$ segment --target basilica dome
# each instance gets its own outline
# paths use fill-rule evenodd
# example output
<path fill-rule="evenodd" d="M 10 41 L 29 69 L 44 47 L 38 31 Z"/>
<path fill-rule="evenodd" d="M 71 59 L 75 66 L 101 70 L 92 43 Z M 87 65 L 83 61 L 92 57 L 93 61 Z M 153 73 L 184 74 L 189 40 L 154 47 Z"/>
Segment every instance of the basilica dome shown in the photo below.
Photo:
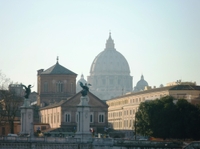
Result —
<path fill-rule="evenodd" d="M 115 49 L 114 42 L 112 38 L 111 39 L 111 34 L 109 34 L 109 38 L 106 42 L 106 46 L 104 50 L 97 55 L 94 59 L 91 65 L 90 71 L 90 75 L 87 80 L 91 85 L 90 90 L 91 92 L 102 100 L 107 100 L 124 94 L 128 92 L 132 91 L 132 76 L 130 76 L 130 70 L 129 65 L 127 61 L 123 55 Z"/>
<path fill-rule="evenodd" d="M 97 55 L 92 64 L 90 69 L 90 73 L 91 75 L 98 74 L 104 74 L 104 75 L 112 73 L 113 74 L 120 74 L 118 75 L 124 74 L 122 75 L 126 74 L 129 75 L 130 73 L 130 69 L 127 61 L 123 55 L 120 52 L 116 51 L 116 50 L 114 46 L 114 42 L 112 38 L 111 39 L 111 34 L 110 34 L 106 44 L 106 48 L 102 52 Z"/>

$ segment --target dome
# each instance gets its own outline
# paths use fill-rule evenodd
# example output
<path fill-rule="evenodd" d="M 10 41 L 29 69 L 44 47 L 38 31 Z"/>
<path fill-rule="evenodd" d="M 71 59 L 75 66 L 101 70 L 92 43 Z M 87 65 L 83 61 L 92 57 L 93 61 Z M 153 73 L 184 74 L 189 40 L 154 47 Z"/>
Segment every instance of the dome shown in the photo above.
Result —
<path fill-rule="evenodd" d="M 110 99 L 114 97 L 120 96 L 128 92 L 132 92 L 132 76 L 130 76 L 130 70 L 129 65 L 127 61 L 123 55 L 115 49 L 113 39 L 111 38 L 111 34 L 110 32 L 108 40 L 106 41 L 106 45 L 104 50 L 96 56 L 91 65 L 90 72 L 90 76 L 87 77 L 87 81 L 92 85 L 90 89 L 90 93 L 91 92 L 102 100 L 106 100 Z"/>
<path fill-rule="evenodd" d="M 123 55 L 114 48 L 114 42 L 111 37 L 111 34 L 110 34 L 106 44 L 106 48 L 102 52 L 97 55 L 92 64 L 90 69 L 90 73 L 91 75 L 98 74 L 104 74 L 104 75 L 112 73 L 113 74 L 117 74 L 122 75 L 120 74 L 125 74 L 129 75 L 130 73 L 130 69 L 127 61 Z"/>
<path fill-rule="evenodd" d="M 147 81 L 144 80 L 144 76 L 142 74 L 141 78 L 137 83 L 136 88 L 135 86 L 135 91 L 139 91 L 144 90 L 145 86 L 149 86 L 148 85 Z"/>
<path fill-rule="evenodd" d="M 88 82 L 84 79 L 84 75 L 82 73 L 80 80 L 77 81 L 76 88 L 76 93 L 80 92 L 82 89 L 80 85 L 80 81 L 81 82 L 84 84 Z"/>

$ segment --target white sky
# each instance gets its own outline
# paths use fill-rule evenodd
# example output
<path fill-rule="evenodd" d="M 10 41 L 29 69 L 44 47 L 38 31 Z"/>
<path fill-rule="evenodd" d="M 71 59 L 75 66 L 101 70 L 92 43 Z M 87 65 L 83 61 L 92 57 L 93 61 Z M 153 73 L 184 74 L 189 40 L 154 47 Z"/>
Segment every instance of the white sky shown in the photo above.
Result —
<path fill-rule="evenodd" d="M 102 0 L 34 0 L 30 1 L 24 0 L 0 0 L 0 70 L 9 78 L 15 82 L 22 83 L 26 85 L 31 84 L 36 86 L 32 89 L 37 91 L 37 70 L 42 69 L 47 69 L 56 63 L 56 57 L 59 56 L 59 63 L 63 66 L 78 74 L 77 79 L 78 81 L 82 72 L 86 79 L 89 74 L 91 65 L 94 59 L 100 52 L 104 50 L 106 41 L 109 35 L 109 31 L 111 31 L 116 50 L 123 54 L 129 64 L 133 78 L 133 88 L 139 80 L 142 74 L 150 86 L 157 86 L 178 80 L 196 82 L 200 85 L 200 0 Z"/>

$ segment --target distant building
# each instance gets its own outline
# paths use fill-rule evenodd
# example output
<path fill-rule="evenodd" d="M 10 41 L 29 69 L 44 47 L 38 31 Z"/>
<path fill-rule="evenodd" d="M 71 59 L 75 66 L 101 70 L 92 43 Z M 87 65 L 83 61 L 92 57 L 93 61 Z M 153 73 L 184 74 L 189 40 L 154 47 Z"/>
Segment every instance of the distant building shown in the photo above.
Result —
<path fill-rule="evenodd" d="M 196 82 L 183 82 L 180 80 L 175 81 L 177 82 L 171 82 L 166 84 L 166 86 L 170 86 L 179 85 L 196 85 Z"/>
<path fill-rule="evenodd" d="M 59 64 L 57 58 L 57 60 L 56 64 L 46 70 L 42 69 L 38 70 L 37 81 L 38 79 L 37 83 L 38 87 L 37 86 L 38 97 L 37 104 L 41 106 L 44 106 L 61 101 L 63 99 L 67 99 L 65 98 L 70 97 L 76 94 L 76 80 L 77 74 Z"/>
<path fill-rule="evenodd" d="M 75 95 L 67 99 L 60 101 L 60 102 L 49 105 L 40 109 L 40 119 L 42 123 L 47 123 L 49 124 L 51 129 L 50 132 L 60 132 L 61 129 L 63 132 L 74 132 L 76 128 L 77 122 L 77 106 L 80 102 L 81 93 L 80 92 Z M 107 118 L 108 110 L 108 105 L 90 92 L 88 92 L 89 102 L 90 103 L 88 103 L 91 107 L 90 111 L 88 115 L 90 118 L 90 128 L 92 128 L 96 133 L 98 132 L 100 133 L 104 132 L 104 128 L 108 126 L 108 116 Z"/>
<path fill-rule="evenodd" d="M 12 91 L 16 93 L 16 95 L 21 96 L 21 97 L 24 96 L 25 91 L 22 86 L 22 84 L 10 84 L 9 87 L 9 91 Z"/>
<path fill-rule="evenodd" d="M 158 88 L 146 88 L 146 90 L 137 92 L 129 93 L 129 94 L 114 98 L 107 101 L 105 102 L 109 105 L 108 112 L 108 120 L 109 124 L 113 129 L 118 130 L 119 130 L 126 133 L 126 137 L 133 137 L 133 126 L 135 118 L 135 113 L 136 113 L 140 103 L 145 101 L 159 99 L 165 96 L 172 96 L 178 99 L 185 99 L 189 102 L 195 104 L 200 104 L 200 86 L 192 85 L 175 85 L 173 86 L 169 86 Z"/>
<path fill-rule="evenodd" d="M 112 38 L 111 39 L 111 34 L 110 32 L 104 51 L 103 51 L 97 55 L 92 63 L 90 70 L 90 76 L 88 76 L 87 80 L 92 86 L 90 87 L 90 91 L 98 97 L 103 100 L 107 100 L 115 97 L 120 96 L 128 92 L 132 91 L 132 76 L 130 76 L 130 70 L 129 65 L 127 61 L 123 55 L 115 49 L 114 42 Z"/>

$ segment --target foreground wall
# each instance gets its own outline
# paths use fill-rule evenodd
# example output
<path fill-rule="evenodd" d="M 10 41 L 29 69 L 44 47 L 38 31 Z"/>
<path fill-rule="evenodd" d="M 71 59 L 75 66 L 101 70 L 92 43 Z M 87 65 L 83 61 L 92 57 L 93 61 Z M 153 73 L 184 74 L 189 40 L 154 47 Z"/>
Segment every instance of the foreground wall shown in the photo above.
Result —
<path fill-rule="evenodd" d="M 0 137 L 0 149 L 149 149 L 147 148 L 156 149 L 182 149 L 182 144 L 179 142 L 163 142 L 145 141 L 125 140 L 120 139 L 104 138 L 106 139 L 100 138 L 95 138 L 82 141 L 80 139 L 76 138 L 60 138 L 56 137 L 40 138 L 36 138 L 16 137 Z"/>

